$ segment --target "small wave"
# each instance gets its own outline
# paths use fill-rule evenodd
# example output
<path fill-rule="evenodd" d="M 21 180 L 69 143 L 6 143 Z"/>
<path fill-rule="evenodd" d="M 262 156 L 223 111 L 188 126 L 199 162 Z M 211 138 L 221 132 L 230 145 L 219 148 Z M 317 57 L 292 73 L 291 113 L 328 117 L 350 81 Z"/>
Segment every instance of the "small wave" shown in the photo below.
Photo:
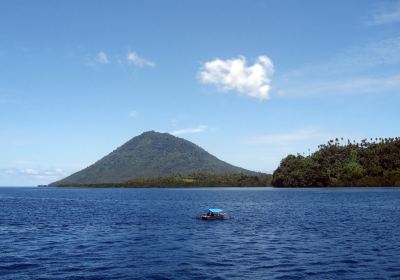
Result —
<path fill-rule="evenodd" d="M 39 267 L 39 265 L 34 263 L 16 263 L 12 264 L 0 265 L 0 270 L 20 270 L 29 269 L 37 267 Z"/>

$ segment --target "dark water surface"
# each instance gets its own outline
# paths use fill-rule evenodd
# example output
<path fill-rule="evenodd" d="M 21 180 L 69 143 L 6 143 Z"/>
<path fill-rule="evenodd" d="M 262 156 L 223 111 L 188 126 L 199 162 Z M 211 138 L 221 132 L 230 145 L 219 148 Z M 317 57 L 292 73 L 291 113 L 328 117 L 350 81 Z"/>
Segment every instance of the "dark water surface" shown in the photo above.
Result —
<path fill-rule="evenodd" d="M 0 188 L 0 279 L 225 279 L 400 279 L 400 189 L 195 189 L 67 189 L 45 188 Z M 233 219 L 222 221 L 203 221 L 191 218 L 202 213 L 206 207 L 219 207 L 234 215 Z"/>

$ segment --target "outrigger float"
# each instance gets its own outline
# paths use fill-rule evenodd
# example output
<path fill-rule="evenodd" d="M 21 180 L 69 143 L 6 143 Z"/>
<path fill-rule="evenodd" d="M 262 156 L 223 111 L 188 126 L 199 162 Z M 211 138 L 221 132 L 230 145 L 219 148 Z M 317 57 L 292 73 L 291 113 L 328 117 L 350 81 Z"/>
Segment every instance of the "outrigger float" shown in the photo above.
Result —
<path fill-rule="evenodd" d="M 223 220 L 227 218 L 226 212 L 225 214 L 222 209 L 214 208 L 209 208 L 207 213 L 203 214 L 201 217 L 202 220 Z"/>

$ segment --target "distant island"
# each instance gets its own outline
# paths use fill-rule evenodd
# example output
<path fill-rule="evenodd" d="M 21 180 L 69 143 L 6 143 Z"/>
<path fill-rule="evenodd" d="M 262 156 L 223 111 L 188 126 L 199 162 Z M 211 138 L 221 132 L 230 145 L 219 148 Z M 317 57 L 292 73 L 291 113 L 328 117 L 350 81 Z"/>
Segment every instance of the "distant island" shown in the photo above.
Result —
<path fill-rule="evenodd" d="M 319 150 L 307 156 L 299 155 L 289 155 L 281 161 L 280 165 L 273 174 L 272 185 L 276 187 L 355 187 L 400 186 L 400 138 L 375 138 L 365 139 L 360 142 L 352 142 L 349 140 L 343 145 L 344 139 L 336 139 L 328 142 L 327 144 L 319 146 Z"/>
<path fill-rule="evenodd" d="M 317 151 L 307 156 L 298 154 L 288 156 L 282 160 L 279 166 L 272 175 L 248 170 L 224 162 L 193 143 L 184 139 L 165 133 L 149 131 L 133 138 L 115 150 L 92 165 L 61 180 L 53 183 L 48 186 L 71 187 L 264 187 L 268 186 L 281 187 L 337 187 L 400 186 L 400 138 L 385 138 L 365 139 L 360 142 L 351 141 L 338 138 L 318 147 Z"/>
<path fill-rule="evenodd" d="M 115 150 L 92 165 L 61 180 L 50 184 L 50 186 L 73 187 L 83 186 L 88 187 L 196 187 L 207 186 L 218 187 L 271 186 L 272 175 L 247 170 L 227 163 L 210 154 L 200 147 L 191 142 L 167 133 L 161 133 L 153 131 L 149 131 L 133 138 Z"/>

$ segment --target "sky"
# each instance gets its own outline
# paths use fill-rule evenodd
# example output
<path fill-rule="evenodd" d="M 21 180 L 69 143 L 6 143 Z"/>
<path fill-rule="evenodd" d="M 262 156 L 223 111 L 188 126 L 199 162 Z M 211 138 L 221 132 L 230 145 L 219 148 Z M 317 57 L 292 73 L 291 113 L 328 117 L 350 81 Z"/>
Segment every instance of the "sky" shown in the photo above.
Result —
<path fill-rule="evenodd" d="M 320 145 L 336 137 L 356 140 L 373 137 L 395 137 L 400 135 L 400 1 L 307 1 L 210 1 L 120 1 L 80 1 L 76 0 L 42 1 L 1 0 L 0 5 L 0 186 L 25 186 L 50 183 L 88 166 L 133 137 L 150 130 L 170 133 L 191 141 L 225 161 L 252 170 L 272 173 L 278 166 L 281 159 L 289 154 L 310 154 Z"/>

